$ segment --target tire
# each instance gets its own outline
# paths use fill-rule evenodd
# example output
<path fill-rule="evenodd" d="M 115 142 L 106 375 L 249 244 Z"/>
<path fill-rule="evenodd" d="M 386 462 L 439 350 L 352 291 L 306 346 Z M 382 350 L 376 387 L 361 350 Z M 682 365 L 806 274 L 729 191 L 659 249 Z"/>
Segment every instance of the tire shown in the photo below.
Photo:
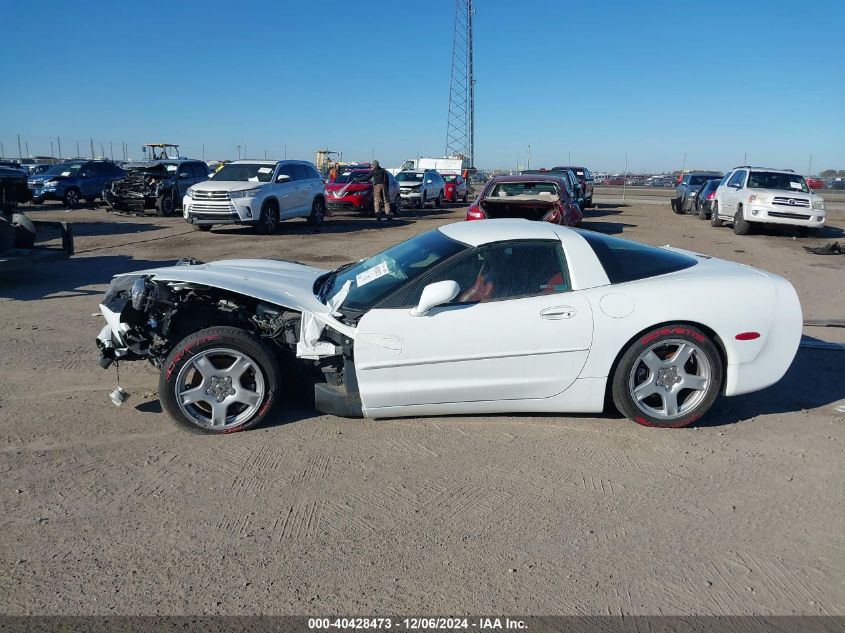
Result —
<path fill-rule="evenodd" d="M 175 211 L 175 200 L 172 192 L 168 191 L 157 198 L 155 205 L 156 215 L 162 217 L 172 217 Z"/>
<path fill-rule="evenodd" d="M 700 204 L 698 206 L 698 219 L 703 221 L 709 219 L 710 215 L 704 209 L 704 205 Z"/>
<path fill-rule="evenodd" d="M 310 226 L 316 230 L 319 231 L 323 225 L 326 211 L 325 208 L 325 203 L 322 198 L 316 197 L 312 203 L 312 209 L 307 221 Z"/>
<path fill-rule="evenodd" d="M 256 229 L 260 234 L 267 235 L 275 233 L 277 231 L 279 223 L 279 210 L 277 204 L 272 200 L 268 200 L 262 205 L 257 224 L 255 225 Z"/>
<path fill-rule="evenodd" d="M 590 208 L 593 207 L 593 200 L 592 195 L 590 198 L 585 201 L 585 206 L 586 208 Z"/>
<path fill-rule="evenodd" d="M 419 207 L 421 210 L 425 208 L 426 202 L 426 196 L 425 192 L 423 192 L 420 198 Z"/>
<path fill-rule="evenodd" d="M 44 199 L 42 198 L 40 199 L 34 198 L 30 200 L 30 204 L 33 205 L 40 205 L 44 204 Z"/>
<path fill-rule="evenodd" d="M 719 218 L 718 211 L 718 203 L 714 201 L 712 205 L 711 214 L 710 218 L 711 226 L 715 227 L 719 227 L 723 226 L 723 221 Z"/>
<path fill-rule="evenodd" d="M 72 209 L 77 207 L 79 205 L 80 197 L 80 193 L 78 189 L 74 188 L 69 188 L 65 193 L 63 197 L 63 202 L 67 207 Z"/>
<path fill-rule="evenodd" d="M 212 229 L 213 225 L 209 224 L 194 224 L 194 229 L 200 231 L 204 232 L 208 232 Z"/>
<path fill-rule="evenodd" d="M 12 215 L 11 223 L 15 231 L 15 248 L 33 248 L 36 238 L 36 229 L 34 224 L 25 214 L 16 213 Z"/>
<path fill-rule="evenodd" d="M 395 217 L 399 217 L 401 213 L 401 197 L 397 196 L 396 200 L 391 206 L 391 210 L 394 216 Z"/>
<path fill-rule="evenodd" d="M 438 209 L 442 209 L 444 208 L 443 199 L 443 191 L 439 192 L 437 197 L 435 200 L 435 208 Z"/>
<path fill-rule="evenodd" d="M 675 214 L 682 214 L 683 212 L 681 208 L 681 204 L 680 199 L 677 198 L 673 198 L 670 202 L 672 209 Z"/>
<path fill-rule="evenodd" d="M 625 351 L 617 366 L 612 379 L 612 393 L 614 403 L 621 413 L 633 421 L 646 426 L 676 428 L 687 426 L 697 421 L 711 408 L 721 389 L 723 378 L 722 360 L 714 343 L 699 328 L 683 323 L 676 323 L 657 327 L 638 336 Z"/>
<path fill-rule="evenodd" d="M 465 192 L 462 200 L 464 204 L 467 204 L 468 200 L 468 192 L 469 191 Z"/>
<path fill-rule="evenodd" d="M 751 223 L 744 219 L 743 214 L 742 206 L 739 206 L 734 216 L 733 227 L 734 233 L 737 235 L 747 235 L 752 229 Z"/>
<path fill-rule="evenodd" d="M 194 432 L 216 434 L 230 433 L 255 427 L 266 419 L 275 402 L 280 378 L 280 369 L 275 356 L 257 337 L 239 328 L 222 326 L 203 329 L 183 339 L 173 348 L 162 366 L 159 383 L 159 395 L 163 407 L 177 423 Z"/>

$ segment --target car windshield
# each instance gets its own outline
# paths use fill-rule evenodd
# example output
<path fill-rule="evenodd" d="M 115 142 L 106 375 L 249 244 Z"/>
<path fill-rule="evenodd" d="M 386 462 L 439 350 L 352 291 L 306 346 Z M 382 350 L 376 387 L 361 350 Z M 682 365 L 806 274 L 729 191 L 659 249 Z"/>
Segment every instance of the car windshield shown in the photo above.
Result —
<path fill-rule="evenodd" d="M 747 185 L 750 188 L 781 190 L 797 192 L 809 193 L 810 191 L 803 176 L 797 174 L 768 172 L 757 172 L 751 171 Z"/>
<path fill-rule="evenodd" d="M 423 179 L 423 173 L 419 172 L 399 172 L 395 177 L 396 180 L 400 182 L 421 182 Z"/>
<path fill-rule="evenodd" d="M 346 171 L 341 173 L 335 178 L 334 182 L 340 184 L 350 183 L 354 179 L 366 175 L 367 171 L 361 170 L 357 171 Z"/>
<path fill-rule="evenodd" d="M 218 181 L 259 182 L 271 182 L 272 176 L 274 169 L 274 165 L 257 163 L 258 164 L 244 163 L 229 163 L 214 175 L 213 180 Z"/>
<path fill-rule="evenodd" d="M 83 163 L 64 163 L 62 164 L 54 165 L 43 174 L 50 176 L 69 176 L 74 174 L 82 168 Z"/>
<path fill-rule="evenodd" d="M 558 187 L 553 182 L 543 181 L 538 182 L 503 182 L 494 184 L 485 198 L 500 199 L 543 199 L 554 200 L 560 198 L 560 192 Z"/>
<path fill-rule="evenodd" d="M 341 267 L 320 280 L 318 285 L 319 299 L 325 303 L 349 281 L 349 291 L 341 305 L 341 310 L 353 313 L 363 313 L 403 285 L 416 278 L 440 263 L 467 248 L 466 244 L 450 239 L 437 229 L 420 235 L 345 268 Z"/>

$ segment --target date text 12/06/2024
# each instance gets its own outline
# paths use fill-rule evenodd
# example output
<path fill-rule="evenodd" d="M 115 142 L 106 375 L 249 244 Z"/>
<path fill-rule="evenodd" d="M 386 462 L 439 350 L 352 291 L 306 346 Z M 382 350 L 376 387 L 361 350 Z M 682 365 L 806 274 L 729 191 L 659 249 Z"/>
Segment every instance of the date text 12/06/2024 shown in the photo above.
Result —
<path fill-rule="evenodd" d="M 458 629 L 469 630 L 473 629 L 482 630 L 527 630 L 527 624 L 524 620 L 507 618 L 493 617 L 468 618 L 434 617 L 391 618 L 386 617 L 355 617 L 351 618 L 308 618 L 308 630 L 388 630 L 392 629 L 409 630 L 454 630 Z"/>

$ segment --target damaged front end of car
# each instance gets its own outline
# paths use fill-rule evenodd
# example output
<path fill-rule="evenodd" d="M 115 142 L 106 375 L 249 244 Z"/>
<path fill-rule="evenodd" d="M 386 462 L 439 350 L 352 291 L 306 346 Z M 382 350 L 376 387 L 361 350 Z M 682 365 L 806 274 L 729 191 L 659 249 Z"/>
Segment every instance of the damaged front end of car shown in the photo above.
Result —
<path fill-rule="evenodd" d="M 329 312 L 317 313 L 290 308 L 220 288 L 193 282 L 156 279 L 152 274 L 128 274 L 115 277 L 99 308 L 106 322 L 96 339 L 101 367 L 107 368 L 122 361 L 146 360 L 160 370 L 175 346 L 186 337 L 204 328 L 222 326 L 237 327 L 257 337 L 274 352 L 294 384 L 313 390 L 316 408 L 322 412 L 355 417 L 362 415 L 353 359 L 354 329 L 333 320 Z M 202 262 L 188 258 L 179 262 L 177 266 L 201 266 Z"/>
<path fill-rule="evenodd" d="M 125 178 L 111 182 L 106 187 L 103 193 L 103 197 L 112 211 L 140 214 L 144 214 L 147 209 L 157 209 L 162 198 L 167 195 L 172 195 L 176 184 L 175 173 L 167 169 L 166 165 L 154 165 L 132 170 Z"/>

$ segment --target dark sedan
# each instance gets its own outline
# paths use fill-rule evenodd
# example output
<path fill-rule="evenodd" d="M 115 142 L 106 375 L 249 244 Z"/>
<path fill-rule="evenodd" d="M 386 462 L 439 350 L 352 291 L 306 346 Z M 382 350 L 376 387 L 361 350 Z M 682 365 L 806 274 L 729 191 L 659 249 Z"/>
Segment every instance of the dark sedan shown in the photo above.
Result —
<path fill-rule="evenodd" d="M 581 222 L 583 215 L 577 202 L 572 196 L 566 182 L 559 176 L 529 174 L 531 175 L 497 176 L 487 182 L 477 199 L 468 207 L 466 220 L 477 220 L 503 218 L 520 218 L 547 222 L 568 226 L 577 226 Z"/>
<path fill-rule="evenodd" d="M 703 220 L 710 219 L 712 210 L 712 205 L 715 199 L 716 191 L 722 179 L 713 179 L 706 182 L 698 191 L 695 197 L 693 207 L 691 212 L 698 215 L 699 219 Z"/>

